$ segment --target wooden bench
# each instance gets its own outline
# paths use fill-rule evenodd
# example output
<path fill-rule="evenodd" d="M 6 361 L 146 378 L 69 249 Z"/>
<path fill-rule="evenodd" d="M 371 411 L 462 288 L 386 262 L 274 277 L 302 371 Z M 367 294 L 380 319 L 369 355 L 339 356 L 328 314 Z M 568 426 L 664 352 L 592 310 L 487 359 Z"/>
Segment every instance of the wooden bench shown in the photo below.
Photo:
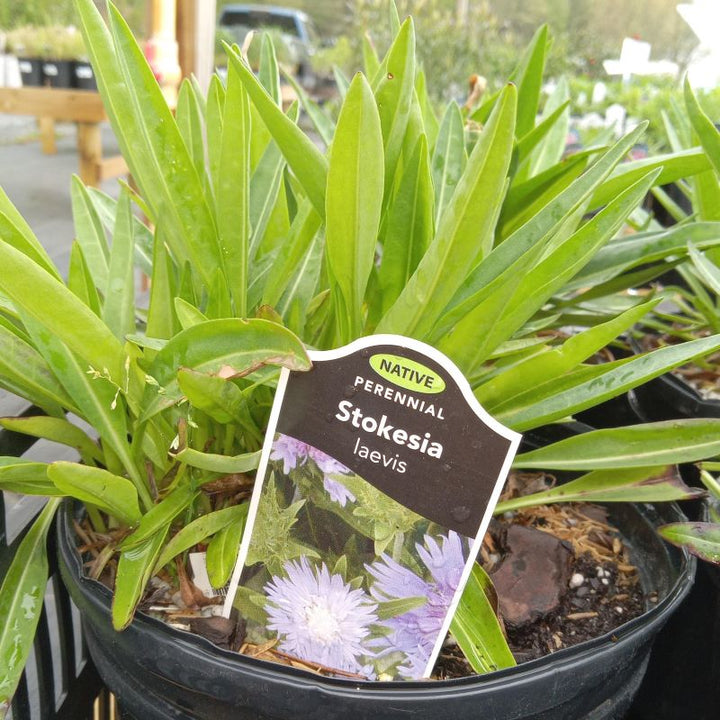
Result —
<path fill-rule="evenodd" d="M 57 152 L 55 137 L 55 121 L 75 122 L 77 126 L 77 146 L 79 158 L 79 175 L 85 184 L 97 187 L 103 180 L 129 173 L 127 165 L 120 155 L 103 159 L 100 126 L 107 118 L 99 93 L 86 90 L 68 90 L 45 87 L 24 87 L 20 88 L 0 88 L 0 113 L 34 116 L 38 118 L 43 153 L 52 154 Z"/>

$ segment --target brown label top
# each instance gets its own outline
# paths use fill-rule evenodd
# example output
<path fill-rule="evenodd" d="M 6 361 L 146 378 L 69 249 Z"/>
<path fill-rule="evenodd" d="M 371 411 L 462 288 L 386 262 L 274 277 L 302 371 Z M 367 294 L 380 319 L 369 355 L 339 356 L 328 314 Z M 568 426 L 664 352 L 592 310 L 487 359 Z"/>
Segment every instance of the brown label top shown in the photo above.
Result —
<path fill-rule="evenodd" d="M 449 360 L 442 364 L 443 355 L 422 353 L 420 343 L 407 342 L 414 347 L 387 342 L 356 349 L 312 354 L 313 370 L 289 373 L 278 418 L 277 430 L 322 450 L 395 500 L 428 519 L 471 538 L 477 534 L 517 436 L 488 417 L 470 394 L 469 387 Z"/>

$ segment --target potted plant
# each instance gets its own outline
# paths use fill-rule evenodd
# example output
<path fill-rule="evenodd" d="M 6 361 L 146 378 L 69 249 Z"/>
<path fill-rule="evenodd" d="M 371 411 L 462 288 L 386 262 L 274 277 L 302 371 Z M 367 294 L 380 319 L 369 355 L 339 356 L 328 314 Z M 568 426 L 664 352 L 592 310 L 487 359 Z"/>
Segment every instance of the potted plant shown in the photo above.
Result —
<path fill-rule="evenodd" d="M 40 59 L 43 48 L 41 39 L 36 28 L 28 26 L 24 26 L 9 31 L 7 37 L 8 48 L 18 59 L 22 83 L 25 86 L 39 86 L 43 85 L 42 64 Z"/>
<path fill-rule="evenodd" d="M 618 231 L 659 173 L 612 173 L 642 131 L 562 163 L 555 137 L 562 109 L 535 123 L 547 34 L 540 30 L 509 85 L 478 109 L 468 155 L 462 113 L 453 103 L 437 124 L 415 68 L 413 24 L 390 13 L 397 37 L 384 60 L 370 58 L 372 82 L 359 73 L 348 87 L 336 125 L 308 100 L 307 113 L 332 142 L 326 154 L 296 126 L 297 107 L 281 111 L 276 56 L 266 40 L 258 79 L 232 47 L 226 87 L 214 78 L 207 99 L 186 81 L 173 117 L 127 25 L 111 5 L 107 27 L 90 0 L 78 0 L 82 29 L 113 127 L 140 191 L 124 189 L 118 202 L 73 180 L 73 204 L 77 236 L 65 282 L 14 207 L 2 196 L 2 290 L 3 386 L 31 401 L 47 415 L 3 420 L 6 427 L 77 447 L 83 463 L 30 463 L 18 458 L 3 458 L 0 479 L 4 488 L 51 498 L 23 545 L 0 593 L 5 628 L 21 627 L 20 636 L 0 635 L 0 651 L 17 674 L 30 647 L 43 573 L 44 540 L 62 496 L 81 501 L 93 530 L 106 539 L 92 565 L 95 577 L 119 554 L 112 594 L 81 574 L 82 561 L 73 550 L 72 510 L 66 505 L 59 528 L 65 580 L 86 614 L 89 641 L 99 666 L 132 715 L 198 717 L 205 713 L 258 717 L 298 712 L 299 697 L 312 698 L 308 712 L 320 717 L 341 700 L 347 713 L 370 717 L 402 706 L 430 717 L 476 714 L 478 702 L 498 703 L 498 716 L 518 716 L 519 708 L 562 675 L 568 695 L 549 693 L 544 712 L 572 718 L 593 703 L 612 713 L 626 707 L 641 676 L 652 633 L 682 598 L 692 572 L 684 558 L 658 549 L 650 518 L 629 511 L 643 545 L 654 549 L 665 599 L 654 610 L 615 633 L 532 664 L 455 682 L 369 683 L 322 677 L 224 652 L 134 613 L 153 574 L 165 567 L 185 587 L 184 553 L 198 544 L 207 545 L 209 575 L 221 587 L 232 569 L 244 523 L 245 478 L 257 465 L 278 365 L 300 370 L 309 368 L 305 346 L 332 348 L 373 332 L 396 332 L 434 343 L 461 367 L 483 405 L 509 426 L 524 431 L 563 419 L 720 345 L 717 335 L 601 367 L 583 361 L 649 311 L 654 301 L 631 306 L 556 346 L 539 332 L 555 321 L 545 306 Z M 587 471 L 576 486 L 540 498 L 665 500 L 686 496 L 686 488 L 658 477 L 659 467 L 718 453 L 717 420 L 596 431 L 520 455 L 515 465 Z M 494 620 L 481 612 L 488 604 L 480 581 L 472 586 L 456 635 L 478 666 L 494 653 L 477 645 Z M 138 692 L 113 662 L 126 657 L 157 685 Z M 152 280 L 147 308 L 135 305 L 133 258 Z M 632 263 L 657 258 L 657 251 L 632 249 Z M 132 201 L 152 220 L 154 231 L 132 215 Z M 90 434 L 66 418 L 67 411 L 89 422 Z M 608 278 L 628 265 L 609 262 L 604 271 Z M 594 676 L 592 693 L 579 689 Z M 220 480 L 220 492 L 205 491 Z"/>

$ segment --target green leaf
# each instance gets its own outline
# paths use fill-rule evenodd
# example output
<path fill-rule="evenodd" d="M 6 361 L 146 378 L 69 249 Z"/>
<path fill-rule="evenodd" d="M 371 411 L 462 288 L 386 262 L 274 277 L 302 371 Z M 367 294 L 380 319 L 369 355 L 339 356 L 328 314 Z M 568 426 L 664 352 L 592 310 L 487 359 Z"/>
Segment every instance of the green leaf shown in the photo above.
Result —
<path fill-rule="evenodd" d="M 66 420 L 61 418 L 42 416 L 30 417 L 0 418 L 0 426 L 8 430 L 25 434 L 59 443 L 76 449 L 87 463 L 94 461 L 103 462 L 103 457 L 101 451 L 93 441 L 82 429 Z"/>
<path fill-rule="evenodd" d="M 703 492 L 689 487 L 682 481 L 677 466 L 663 467 L 641 467 L 629 469 L 596 470 L 573 480 L 550 489 L 498 503 L 494 511 L 496 515 L 526 507 L 530 507 L 559 502 L 665 502 L 694 499 L 702 496 Z"/>
<path fill-rule="evenodd" d="M 418 265 L 433 237 L 433 189 L 429 163 L 426 137 L 421 135 L 413 153 L 406 165 L 398 191 L 390 208 L 382 262 L 378 275 L 378 283 L 382 291 L 382 311 L 385 312 L 395 301 Z"/>
<path fill-rule="evenodd" d="M 49 331 L 64 342 L 91 366 L 101 371 L 105 370 L 118 383 L 123 382 L 122 357 L 122 346 L 103 322 L 63 284 L 54 278 L 19 251 L 4 242 L 0 242 L 0 264 L 3 269 L 0 279 L 0 285 L 17 307 L 33 317 Z"/>
<path fill-rule="evenodd" d="M 153 271 L 150 286 L 150 295 L 147 318 L 146 332 L 149 337 L 160 339 L 170 339 L 179 329 L 180 325 L 175 310 L 175 279 L 171 260 L 167 246 L 164 241 L 164 226 L 162 222 L 157 228 L 153 251 Z"/>
<path fill-rule="evenodd" d="M 389 50 L 383 65 L 384 72 L 373 85 L 382 130 L 385 164 L 384 180 L 385 196 L 390 192 L 401 152 L 414 96 L 415 74 L 415 32 L 412 18 L 408 17 L 403 23 Z"/>
<path fill-rule="evenodd" d="M 716 172 L 720 174 L 720 134 L 710 118 L 707 116 L 700 106 L 689 82 L 687 75 L 684 82 L 684 96 L 689 118 L 706 154 L 708 159 L 714 167 Z"/>
<path fill-rule="evenodd" d="M 438 228 L 435 237 L 414 274 L 397 300 L 379 323 L 378 332 L 402 333 L 421 339 L 427 334 L 472 267 L 488 254 L 492 246 L 494 229 L 498 209 L 502 201 L 512 149 L 516 96 L 515 87 L 509 84 L 505 90 L 471 155 L 464 173 Z"/>
<path fill-rule="evenodd" d="M 91 370 L 50 331 L 26 319 L 26 324 L 32 335 L 35 344 L 41 351 L 71 397 L 79 415 L 89 423 L 99 435 L 106 450 L 111 449 L 120 460 L 125 471 L 130 475 L 144 503 L 149 504 L 149 495 L 142 476 L 136 465 L 131 453 L 128 438 L 127 415 L 124 396 L 120 393 L 118 385 L 113 382 L 102 372 Z"/>
<path fill-rule="evenodd" d="M 271 38 L 267 32 L 263 32 L 261 36 L 261 45 L 258 78 L 263 86 L 278 106 L 282 106 L 282 101 L 279 72 L 278 64 L 274 46 Z"/>
<path fill-rule="evenodd" d="M 192 467 L 211 472 L 225 474 L 245 473 L 257 469 L 260 458 L 260 451 L 231 456 L 201 452 L 188 447 L 175 454 L 176 459 Z"/>
<path fill-rule="evenodd" d="M 227 87 L 224 108 L 219 164 L 215 187 L 217 208 L 216 213 L 227 288 L 231 291 L 236 317 L 247 317 L 248 258 L 250 239 L 250 157 L 249 152 L 250 122 L 249 97 L 233 64 L 228 69 Z"/>
<path fill-rule="evenodd" d="M 363 75 L 357 74 L 353 80 L 341 110 L 334 141 L 331 148 L 328 176 L 326 236 L 326 251 L 333 282 L 339 290 L 343 304 L 337 315 L 341 322 L 339 339 L 342 345 L 359 336 L 362 328 L 362 305 L 368 280 L 373 264 L 379 226 L 383 194 L 383 155 L 381 126 L 377 107 L 371 90 Z"/>
<path fill-rule="evenodd" d="M 565 388 L 561 382 L 549 383 L 547 387 L 533 388 L 509 401 L 493 407 L 493 415 L 519 432 L 524 430 L 561 419 L 603 402 L 687 362 L 720 349 L 720 334 L 663 348 L 637 357 L 600 366 L 598 372 L 588 379 L 580 379 L 578 383 Z"/>
<path fill-rule="evenodd" d="M 60 501 L 56 499 L 49 501 L 18 547 L 0 588 L 0 617 L 4 618 L 0 626 L 0 661 L 3 671 L 0 675 L 0 715 L 4 715 L 8 709 L 32 647 L 38 622 L 41 615 L 48 575 L 48 564 L 46 542 L 49 529 Z"/>
<path fill-rule="evenodd" d="M 27 239 L 17 227 L 11 222 L 7 216 L 0 212 L 0 241 L 14 248 L 24 256 L 28 260 L 35 264 L 37 268 L 48 274 L 54 279 L 60 280 L 60 275 L 49 259 L 37 252 L 34 245 L 28 244 Z"/>
<path fill-rule="evenodd" d="M 715 456 L 720 452 L 720 419 L 691 419 L 666 421 L 619 428 L 597 430 L 574 436 L 539 449 L 517 455 L 513 463 L 514 468 L 522 469 L 533 468 L 567 470 L 583 470 L 644 467 L 697 461 Z"/>
<path fill-rule="evenodd" d="M 510 81 L 516 84 L 518 88 L 517 119 L 517 135 L 522 138 L 534 127 L 538 109 L 548 43 L 548 25 L 542 25 L 535 33 L 530 43 L 524 52 L 516 68 L 510 77 Z"/>
<path fill-rule="evenodd" d="M 71 249 L 67 285 L 71 292 L 93 311 L 96 315 L 100 316 L 101 312 L 100 300 L 95 283 L 92 277 L 88 266 L 84 258 L 83 251 L 78 243 L 74 242 Z"/>
<path fill-rule="evenodd" d="M 326 147 L 330 146 L 335 130 L 335 122 L 324 109 L 311 99 L 302 87 L 291 73 L 284 72 L 284 78 L 292 87 L 299 100 L 300 104 L 310 120 L 316 132 Z"/>
<path fill-rule="evenodd" d="M 571 336 L 559 347 L 550 349 L 540 355 L 534 355 L 513 365 L 499 373 L 475 390 L 475 395 L 484 407 L 489 409 L 503 402 L 509 402 L 516 396 L 525 392 L 530 388 L 537 388 L 544 383 L 551 383 L 557 378 L 570 371 L 589 358 L 634 325 L 660 302 L 660 299 L 635 306 L 608 321 Z"/>
<path fill-rule="evenodd" d="M 658 528 L 659 534 L 665 539 L 675 545 L 686 548 L 690 552 L 703 560 L 720 565 L 720 525 L 715 523 L 701 522 L 689 522 L 685 523 L 675 523 L 662 526 Z"/>
<path fill-rule="evenodd" d="M 290 331 L 274 323 L 263 320 L 220 319 L 206 321 L 182 331 L 172 338 L 158 354 L 151 367 L 150 374 L 164 391 L 158 394 L 157 388 L 150 386 L 145 391 L 143 419 L 147 419 L 164 408 L 173 404 L 182 397 L 176 376 L 181 366 L 209 374 L 216 374 L 222 370 L 226 374 L 245 374 L 266 364 L 279 365 L 300 371 L 309 369 L 310 363 L 303 345 Z"/>
<path fill-rule="evenodd" d="M 163 527 L 154 535 L 137 546 L 122 552 L 119 559 L 112 604 L 112 615 L 113 627 L 117 630 L 123 630 L 129 625 L 149 579 L 151 578 L 170 526 Z"/>
<path fill-rule="evenodd" d="M 720 296 L 720 269 L 713 263 L 691 246 L 689 252 L 690 257 L 701 278 L 716 295 Z"/>
<path fill-rule="evenodd" d="M 278 256 L 270 268 L 263 291 L 262 303 L 278 308 L 280 300 L 293 278 L 293 271 L 300 269 L 303 258 L 307 258 L 313 241 L 321 226 L 320 216 L 316 213 L 311 203 L 305 201 L 300 206 L 291 226 L 286 242 L 281 245 Z"/>
<path fill-rule="evenodd" d="M 720 245 L 720 223 L 705 223 L 697 222 L 685 225 L 680 225 L 666 231 L 631 235 L 624 238 L 619 238 L 598 251 L 568 287 L 569 289 L 595 283 L 600 279 L 605 280 L 638 265 L 656 261 L 677 254 L 686 254 L 689 242 L 700 250 Z"/>
<path fill-rule="evenodd" d="M 202 178 L 205 172 L 205 150 L 203 130 L 202 110 L 190 79 L 184 78 L 180 85 L 175 113 L 179 131 L 187 148 L 198 176 Z"/>
<path fill-rule="evenodd" d="M 0 490 L 27 495 L 54 496 L 63 495 L 47 477 L 48 464 L 15 457 L 0 457 Z"/>
<path fill-rule="evenodd" d="M 505 639 L 494 609 L 487 594 L 494 593 L 491 580 L 480 566 L 475 563 L 450 627 L 451 632 L 476 673 L 482 674 L 504 668 L 513 667 L 516 663 Z"/>
<path fill-rule="evenodd" d="M 706 155 L 701 149 L 695 148 L 666 155 L 654 155 L 640 160 L 627 162 L 618 166 L 613 174 L 597 189 L 592 198 L 590 205 L 591 209 L 599 207 L 607 203 L 620 192 L 651 170 L 661 167 L 662 171 L 658 178 L 658 185 L 668 184 L 682 178 L 688 177 L 709 169 L 711 165 Z"/>
<path fill-rule="evenodd" d="M 463 120 L 457 103 L 452 101 L 447 106 L 440 125 L 432 157 L 432 177 L 435 194 L 435 203 L 434 212 L 435 224 L 438 225 L 445 209 L 448 205 L 467 165 Z"/>
<path fill-rule="evenodd" d="M 380 68 L 380 62 L 373 43 L 368 33 L 367 32 L 362 35 L 362 46 L 363 66 L 366 77 L 371 78 L 375 77 Z"/>
<path fill-rule="evenodd" d="M 462 358 L 459 363 L 465 368 L 475 369 L 485 358 L 489 350 L 508 339 L 528 321 L 563 285 L 580 271 L 595 255 L 600 247 L 609 241 L 622 226 L 630 212 L 642 201 L 658 172 L 653 172 L 620 195 L 610 204 L 563 242 L 558 242 L 536 265 L 528 267 L 521 279 L 516 285 L 512 299 L 505 303 L 501 311 L 485 322 L 482 340 L 473 342 L 477 335 L 477 324 L 480 317 L 475 310 L 460 321 L 446 341 L 460 347 L 452 356 Z"/>
<path fill-rule="evenodd" d="M 157 562 L 155 570 L 157 571 L 163 567 L 176 556 L 188 550 L 229 526 L 236 523 L 245 521 L 248 511 L 248 502 L 243 504 L 230 507 L 209 513 L 194 520 L 180 529 L 165 546 Z"/>
<path fill-rule="evenodd" d="M 118 339 L 123 340 L 126 335 L 135 331 L 134 293 L 134 269 L 133 265 L 134 243 L 131 208 L 128 193 L 123 191 L 118 205 L 109 265 L 105 299 L 102 315 L 103 321 Z"/>
<path fill-rule="evenodd" d="M 433 332 L 432 338 L 442 337 L 448 330 L 478 304 L 478 297 L 483 297 L 489 285 L 517 262 L 517 275 L 525 267 L 523 257 L 528 251 L 533 257 L 539 248 L 555 239 L 565 224 L 573 219 L 578 213 L 582 213 L 589 197 L 597 185 L 602 182 L 643 133 L 642 125 L 622 138 L 579 178 L 528 222 L 495 248 L 490 255 L 477 265 L 457 291 Z"/>
<path fill-rule="evenodd" d="M 241 517 L 229 524 L 212 538 L 208 545 L 206 559 L 208 575 L 213 588 L 222 588 L 229 580 L 236 562 L 245 525 L 246 516 Z"/>
<path fill-rule="evenodd" d="M 245 394 L 232 381 L 183 368 L 178 371 L 178 380 L 180 389 L 192 406 L 206 413 L 214 420 L 222 424 L 236 423 L 252 436 L 262 442 L 262 436 L 251 416 Z"/>
<path fill-rule="evenodd" d="M 199 493 L 190 483 L 180 484 L 162 500 L 153 506 L 142 516 L 138 525 L 134 532 L 125 538 L 118 547 L 122 552 L 138 546 L 168 527 L 177 516 L 191 507 Z"/>
<path fill-rule="evenodd" d="M 109 259 L 110 255 L 102 222 L 88 191 L 80 178 L 74 175 L 71 184 L 71 196 L 75 235 L 91 273 L 95 287 L 105 294 L 107 288 Z"/>
<path fill-rule="evenodd" d="M 190 260 L 208 285 L 213 269 L 222 264 L 216 226 L 202 183 L 176 123 L 141 49 L 118 11 L 111 5 L 109 11 L 109 31 L 91 0 L 79 0 L 77 6 L 85 43 L 93 65 L 101 94 L 116 137 L 133 176 L 152 211 L 152 218 L 155 222 L 161 217 L 167 225 L 169 239 L 173 244 L 173 252 L 180 261 Z"/>
<path fill-rule="evenodd" d="M 49 366 L 42 356 L 35 348 L 2 325 L 0 325 L 0 344 L 2 348 L 0 355 L 0 386 L 28 400 L 41 408 L 51 416 L 63 417 L 63 407 L 70 409 L 75 407 Z"/>
<path fill-rule="evenodd" d="M 547 133 L 540 144 L 532 154 L 530 175 L 535 175 L 560 163 L 564 155 L 569 124 L 570 111 L 568 105 L 570 98 L 570 92 L 566 78 L 561 76 L 555 89 L 545 103 L 542 119 L 538 124 L 540 127 L 547 118 L 556 118 L 548 128 Z"/>
<path fill-rule="evenodd" d="M 522 164 L 543 140 L 554 145 L 550 140 L 546 140 L 551 133 L 557 132 L 557 126 L 563 127 L 565 118 L 570 101 L 568 99 L 548 114 L 544 114 L 543 119 L 531 130 L 524 136 L 518 139 L 516 148 L 518 164 Z"/>
<path fill-rule="evenodd" d="M 174 306 L 177 317 L 181 327 L 185 330 L 209 320 L 199 309 L 181 297 L 174 298 Z"/>
<path fill-rule="evenodd" d="M 48 476 L 60 491 L 79 500 L 96 506 L 131 527 L 137 524 L 142 518 L 138 502 L 138 493 L 131 481 L 102 469 L 70 462 L 58 461 L 49 466 L 47 472 Z"/>
<path fill-rule="evenodd" d="M 252 101 L 259 112 L 266 126 L 282 151 L 290 167 L 296 176 L 321 217 L 325 216 L 325 192 L 327 177 L 327 161 L 320 151 L 314 144 L 282 111 L 274 102 L 236 51 L 226 45 L 229 60 L 238 73 Z"/>

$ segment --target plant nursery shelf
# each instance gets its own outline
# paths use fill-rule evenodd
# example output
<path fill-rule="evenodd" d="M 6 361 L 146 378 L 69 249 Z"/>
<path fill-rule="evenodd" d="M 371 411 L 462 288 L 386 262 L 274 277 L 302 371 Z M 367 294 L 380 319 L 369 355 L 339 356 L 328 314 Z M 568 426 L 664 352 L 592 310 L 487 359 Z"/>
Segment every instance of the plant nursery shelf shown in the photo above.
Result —
<path fill-rule="evenodd" d="M 83 90 L 69 90 L 41 87 L 25 87 L 21 88 L 0 88 L 0 113 L 37 116 L 39 125 L 43 152 L 53 155 L 57 150 L 55 140 L 55 121 L 67 121 L 77 123 L 77 145 L 79 160 L 79 174 L 86 185 L 98 186 L 102 180 L 129 173 L 122 156 L 103 158 L 101 140 L 100 124 L 107 119 L 99 92 Z"/>

